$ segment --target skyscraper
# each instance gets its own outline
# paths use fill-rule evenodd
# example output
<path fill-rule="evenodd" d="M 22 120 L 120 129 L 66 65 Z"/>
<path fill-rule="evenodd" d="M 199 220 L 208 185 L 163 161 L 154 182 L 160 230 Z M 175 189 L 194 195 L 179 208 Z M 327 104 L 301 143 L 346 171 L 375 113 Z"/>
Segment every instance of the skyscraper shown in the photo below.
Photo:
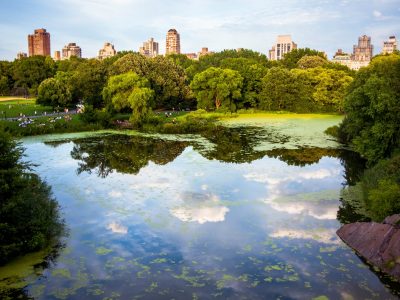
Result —
<path fill-rule="evenodd" d="M 353 48 L 352 60 L 360 62 L 370 62 L 372 58 L 373 54 L 373 46 L 371 43 L 371 37 L 369 37 L 365 35 L 362 36 L 358 38 L 358 45 L 354 45 Z"/>
<path fill-rule="evenodd" d="M 139 48 L 139 52 L 143 55 L 147 57 L 154 57 L 158 56 L 159 52 L 159 46 L 158 42 L 156 42 L 155 43 L 154 38 L 150 38 L 147 42 L 144 42 L 142 47 Z"/>
<path fill-rule="evenodd" d="M 181 53 L 180 40 L 180 36 L 176 29 L 170 29 L 167 34 L 166 39 L 166 54 L 179 54 Z"/>
<path fill-rule="evenodd" d="M 46 31 L 46 29 L 41 28 L 43 29 L 36 29 L 32 35 L 28 35 L 28 40 L 29 56 L 39 55 L 46 56 L 50 56 L 50 35 L 51 34 Z"/>
<path fill-rule="evenodd" d="M 269 52 L 269 59 L 272 60 L 279 60 L 283 59 L 284 55 L 288 53 L 294 49 L 297 49 L 297 44 L 292 41 L 291 35 L 278 35 L 276 43 Z"/>
<path fill-rule="evenodd" d="M 106 42 L 103 47 L 103 48 L 99 50 L 98 59 L 102 60 L 103 59 L 115 56 L 117 53 L 117 52 L 114 47 L 114 45 L 108 42 Z"/>
<path fill-rule="evenodd" d="M 390 54 L 397 50 L 398 48 L 398 46 L 397 41 L 395 36 L 390 36 L 388 41 L 384 41 L 383 46 L 382 54 Z"/>
<path fill-rule="evenodd" d="M 68 59 L 72 57 L 73 56 L 80 58 L 82 57 L 82 51 L 80 47 L 74 43 L 69 43 L 68 45 L 64 46 L 64 48 L 62 50 L 62 59 Z"/>

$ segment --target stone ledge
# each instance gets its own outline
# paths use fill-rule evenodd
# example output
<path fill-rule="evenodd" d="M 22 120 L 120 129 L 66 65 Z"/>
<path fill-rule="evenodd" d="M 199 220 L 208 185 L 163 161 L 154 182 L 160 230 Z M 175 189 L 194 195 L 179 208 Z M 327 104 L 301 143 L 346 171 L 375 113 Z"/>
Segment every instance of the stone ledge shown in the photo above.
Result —
<path fill-rule="evenodd" d="M 377 223 L 373 222 L 363 223 L 359 222 L 345 225 L 340 228 L 337 232 L 338 236 L 348 245 L 356 251 L 356 252 L 370 263 L 400 281 L 400 227 L 399 223 L 400 219 L 400 215 L 394 215 L 385 219 L 384 223 Z"/>

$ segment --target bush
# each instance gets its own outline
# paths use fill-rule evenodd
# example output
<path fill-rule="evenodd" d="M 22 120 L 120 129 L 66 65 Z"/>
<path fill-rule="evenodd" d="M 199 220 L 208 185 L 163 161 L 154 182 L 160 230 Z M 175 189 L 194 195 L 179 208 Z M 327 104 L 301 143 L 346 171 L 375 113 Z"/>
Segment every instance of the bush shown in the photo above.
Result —
<path fill-rule="evenodd" d="M 14 257 L 30 252 L 40 250 L 57 241 L 64 230 L 64 226 L 60 216 L 58 203 L 52 197 L 50 187 L 37 176 L 30 171 L 30 165 L 20 161 L 23 154 L 23 150 L 20 145 L 14 142 L 9 134 L 0 129 L 0 151 L 2 154 L 0 160 L 0 265 L 5 263 Z"/>

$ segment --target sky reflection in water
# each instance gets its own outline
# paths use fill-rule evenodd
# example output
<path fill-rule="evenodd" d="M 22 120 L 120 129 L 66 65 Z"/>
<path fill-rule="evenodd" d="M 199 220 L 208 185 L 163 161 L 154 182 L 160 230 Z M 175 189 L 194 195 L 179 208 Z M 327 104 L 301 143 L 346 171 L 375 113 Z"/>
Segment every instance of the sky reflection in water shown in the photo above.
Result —
<path fill-rule="evenodd" d="M 51 186 L 62 207 L 70 232 L 66 247 L 61 254 L 55 266 L 44 271 L 45 276 L 28 287 L 29 293 L 39 299 L 169 299 L 226 298 L 237 299 L 311 299 L 322 295 L 332 299 L 395 299 L 372 272 L 338 238 L 335 233 L 341 224 L 336 220 L 340 190 L 344 181 L 344 169 L 339 158 L 324 156 L 317 163 L 296 166 L 268 156 L 246 163 L 222 162 L 207 155 L 207 150 L 193 144 L 176 141 L 166 144 L 163 140 L 121 136 L 112 136 L 108 141 L 113 146 L 98 148 L 99 143 L 107 144 L 107 139 L 99 138 L 83 139 L 50 146 L 34 140 L 24 142 L 29 159 L 39 164 L 37 171 Z M 147 158 L 138 164 L 137 168 L 126 168 L 136 156 Z M 157 153 L 168 148 L 176 150 L 159 157 Z M 97 172 L 102 166 L 109 171 L 104 177 Z"/>

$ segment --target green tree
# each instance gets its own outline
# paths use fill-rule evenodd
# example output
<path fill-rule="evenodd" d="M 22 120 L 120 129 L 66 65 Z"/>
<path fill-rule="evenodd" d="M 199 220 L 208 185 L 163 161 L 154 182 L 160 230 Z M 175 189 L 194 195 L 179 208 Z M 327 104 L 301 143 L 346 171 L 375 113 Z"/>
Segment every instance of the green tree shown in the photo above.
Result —
<path fill-rule="evenodd" d="M 106 86 L 103 91 L 103 97 L 107 103 L 111 103 L 116 110 L 119 111 L 125 108 L 130 108 L 132 111 L 131 122 L 138 126 L 145 122 L 151 112 L 152 102 L 154 96 L 154 92 L 150 87 L 149 82 L 144 78 L 139 77 L 135 72 L 129 72 L 128 73 L 119 75 L 111 76 L 108 81 Z"/>
<path fill-rule="evenodd" d="M 153 89 L 155 93 L 155 108 L 177 108 L 183 104 L 190 96 L 190 91 L 187 84 L 187 78 L 184 69 L 181 67 L 172 59 L 161 56 L 149 59 L 138 53 L 129 53 L 115 62 L 111 69 L 111 74 L 122 74 L 131 71 L 142 77 L 144 77 L 149 81 L 151 89 Z"/>
<path fill-rule="evenodd" d="M 0 74 L 0 95 L 4 96 L 5 95 L 9 95 L 10 91 L 9 87 L 8 78 L 5 76 L 1 76 Z"/>
<path fill-rule="evenodd" d="M 298 63 L 302 57 L 307 56 L 318 56 L 325 59 L 325 53 L 315 50 L 313 50 L 309 48 L 302 48 L 298 49 L 294 49 L 288 53 L 284 55 L 284 58 L 279 62 L 285 67 L 291 69 L 296 68 Z"/>
<path fill-rule="evenodd" d="M 324 65 L 329 62 L 324 58 L 320 56 L 316 55 L 310 56 L 312 55 L 304 55 L 297 63 L 297 67 L 301 69 L 306 69 L 320 67 L 324 66 Z"/>
<path fill-rule="evenodd" d="M 49 57 L 39 56 L 34 56 L 14 61 L 13 69 L 13 79 L 15 82 L 13 86 L 27 89 L 31 95 L 37 95 L 37 90 L 41 82 L 46 79 L 54 76 L 55 72 L 55 64 L 53 60 Z"/>
<path fill-rule="evenodd" d="M 350 87 L 349 93 L 345 100 L 345 107 L 346 117 L 340 127 L 340 135 L 343 141 L 349 142 L 353 145 L 355 150 L 368 159 L 369 164 L 374 164 L 380 159 L 390 157 L 400 148 L 400 56 L 393 53 L 393 55 L 375 57 L 368 67 L 361 69 L 357 74 L 354 81 Z"/>
<path fill-rule="evenodd" d="M 102 95 L 102 91 L 107 81 L 107 69 L 104 64 L 100 61 L 96 59 L 90 59 L 78 65 L 75 71 L 74 70 L 72 81 L 70 81 L 71 89 L 74 94 L 73 96 L 75 101 L 79 100 L 83 100 L 85 104 L 90 105 L 96 108 L 100 108 L 104 106 Z"/>
<path fill-rule="evenodd" d="M 298 87 L 297 76 L 285 68 L 279 67 L 274 67 L 269 69 L 266 75 L 262 81 L 262 91 L 260 95 L 260 108 L 264 110 L 290 110 L 296 102 L 300 96 L 299 88 Z"/>
<path fill-rule="evenodd" d="M 60 236 L 63 232 L 63 222 L 60 217 L 58 203 L 52 198 L 50 189 L 37 175 L 30 172 L 30 165 L 20 161 L 23 154 L 23 149 L 6 133 L 0 127 L 0 151 L 2 154 L 0 157 L 0 265 L 5 263 L 13 257 L 30 252 L 39 250 L 57 241 Z"/>
<path fill-rule="evenodd" d="M 262 89 L 262 79 L 266 74 L 268 70 L 263 64 L 257 63 L 254 59 L 246 58 L 226 58 L 221 63 L 221 67 L 225 69 L 229 69 L 238 71 L 243 78 L 242 99 L 238 104 L 238 108 L 243 108 L 257 107 L 259 102 L 259 96 Z"/>
<path fill-rule="evenodd" d="M 63 107 L 70 106 L 72 100 L 71 93 L 65 80 L 53 78 L 50 78 L 43 81 L 40 85 L 38 89 L 38 93 L 37 102 L 39 104 L 52 106 L 53 108 L 58 107 Z"/>
<path fill-rule="evenodd" d="M 241 90 L 243 83 L 243 79 L 237 71 L 212 67 L 195 76 L 190 86 L 198 102 L 198 108 L 209 109 L 219 109 L 220 107 L 229 109 L 231 111 L 235 111 L 237 102 L 241 97 Z"/>

